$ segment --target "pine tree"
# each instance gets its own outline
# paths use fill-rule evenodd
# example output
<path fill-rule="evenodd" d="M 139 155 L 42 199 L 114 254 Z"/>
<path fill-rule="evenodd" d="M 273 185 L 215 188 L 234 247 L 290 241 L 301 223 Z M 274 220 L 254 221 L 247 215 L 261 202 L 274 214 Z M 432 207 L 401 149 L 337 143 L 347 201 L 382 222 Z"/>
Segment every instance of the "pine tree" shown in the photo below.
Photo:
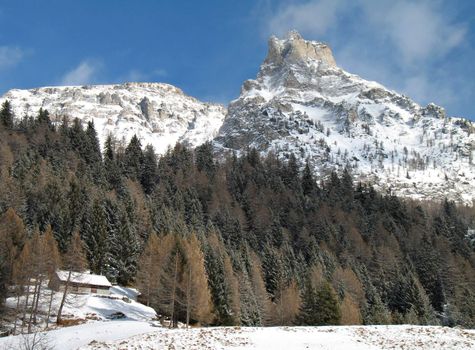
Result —
<path fill-rule="evenodd" d="M 262 326 L 266 324 L 270 317 L 271 308 L 271 304 L 270 299 L 265 286 L 262 269 L 261 263 L 258 257 L 255 253 L 251 253 L 250 279 L 253 290 L 253 294 L 256 299 L 257 307 L 258 321 L 258 325 Z"/>
<path fill-rule="evenodd" d="M 215 233 L 211 233 L 208 239 L 208 245 L 205 250 L 206 258 L 206 269 L 208 276 L 210 290 L 215 311 L 215 323 L 221 325 L 232 325 L 237 324 L 239 318 L 239 306 L 238 283 L 234 273 L 230 259 L 222 244 Z"/>
<path fill-rule="evenodd" d="M 50 128 L 52 127 L 51 121 L 49 116 L 49 112 L 46 110 L 42 108 L 41 107 L 38 113 L 37 122 L 40 125 L 44 125 Z"/>
<path fill-rule="evenodd" d="M 114 239 L 109 241 L 109 256 L 111 268 L 114 272 L 115 277 L 117 282 L 122 285 L 127 285 L 132 282 L 136 273 L 136 267 L 137 259 L 139 254 L 140 246 L 134 227 L 129 222 L 124 212 L 121 216 L 117 234 L 114 236 L 109 233 L 109 237 L 114 237 Z"/>
<path fill-rule="evenodd" d="M 299 324 L 308 326 L 317 325 L 319 320 L 317 318 L 319 314 L 317 299 L 317 293 L 314 287 L 310 278 L 307 278 L 304 288 L 302 298 L 302 303 L 300 307 L 298 322 Z"/>
<path fill-rule="evenodd" d="M 206 173 L 212 179 L 216 171 L 216 167 L 214 163 L 213 154 L 213 147 L 212 142 L 208 141 L 203 144 L 199 146 L 195 149 L 196 165 L 198 171 L 202 171 Z"/>
<path fill-rule="evenodd" d="M 340 325 L 341 315 L 340 307 L 338 301 L 338 300 L 333 289 L 329 283 L 325 281 L 316 292 L 317 304 L 317 313 L 315 316 L 315 320 L 317 325 Z"/>
<path fill-rule="evenodd" d="M 384 325 L 391 324 L 391 315 L 386 305 L 382 301 L 379 294 L 375 294 L 370 301 L 369 309 L 365 318 L 365 324 L 376 325 Z"/>
<path fill-rule="evenodd" d="M 147 145 L 144 152 L 143 157 L 143 164 L 141 170 L 140 181 L 143 187 L 145 193 L 148 194 L 152 193 L 154 187 L 157 181 L 158 177 L 158 165 L 157 156 L 154 149 L 152 145 Z"/>
<path fill-rule="evenodd" d="M 94 121 L 89 121 L 85 133 L 84 158 L 88 164 L 95 164 L 101 162 L 102 158 L 98 137 L 94 125 Z"/>
<path fill-rule="evenodd" d="M 311 172 L 309 161 L 307 160 L 303 171 L 302 178 L 302 186 L 303 194 L 307 196 L 311 195 L 313 192 L 316 185 L 313 177 L 312 170 Z"/>
<path fill-rule="evenodd" d="M 9 129 L 13 128 L 14 124 L 14 118 L 11 106 L 11 104 L 7 99 L 2 105 L 0 112 L 0 124 Z"/>
<path fill-rule="evenodd" d="M 87 255 L 91 271 L 98 274 L 102 274 L 106 269 L 106 265 L 108 261 L 109 250 L 107 236 L 108 235 L 106 217 L 104 207 L 99 201 L 95 201 L 91 211 L 86 213 L 82 227 L 83 235 L 87 248 Z"/>
<path fill-rule="evenodd" d="M 135 134 L 131 139 L 126 149 L 125 150 L 123 167 L 125 175 L 131 179 L 140 180 L 141 170 L 143 162 L 143 154 L 140 141 Z"/>

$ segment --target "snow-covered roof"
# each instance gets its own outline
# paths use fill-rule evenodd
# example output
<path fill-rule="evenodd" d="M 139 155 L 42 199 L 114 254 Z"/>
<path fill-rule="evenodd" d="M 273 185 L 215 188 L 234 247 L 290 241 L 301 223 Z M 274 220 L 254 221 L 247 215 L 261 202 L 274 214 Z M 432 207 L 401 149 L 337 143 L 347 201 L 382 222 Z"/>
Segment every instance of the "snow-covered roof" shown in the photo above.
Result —
<path fill-rule="evenodd" d="M 76 272 L 72 272 L 70 282 L 74 283 L 90 285 L 98 286 L 111 287 L 112 285 L 105 276 L 86 273 Z M 60 281 L 66 282 L 68 278 L 69 271 L 59 270 L 56 273 Z"/>

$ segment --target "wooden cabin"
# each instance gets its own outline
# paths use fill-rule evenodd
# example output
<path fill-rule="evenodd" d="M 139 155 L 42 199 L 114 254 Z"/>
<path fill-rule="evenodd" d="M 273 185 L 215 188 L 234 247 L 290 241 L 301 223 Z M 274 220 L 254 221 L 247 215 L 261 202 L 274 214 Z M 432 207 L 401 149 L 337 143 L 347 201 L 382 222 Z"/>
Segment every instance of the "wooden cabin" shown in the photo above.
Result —
<path fill-rule="evenodd" d="M 69 292 L 79 294 L 92 294 L 109 295 L 112 285 L 105 276 L 79 272 L 71 272 L 68 290 Z M 51 279 L 49 283 L 50 288 L 56 291 L 64 291 L 64 288 L 68 279 L 69 271 L 59 270 L 58 269 Z"/>

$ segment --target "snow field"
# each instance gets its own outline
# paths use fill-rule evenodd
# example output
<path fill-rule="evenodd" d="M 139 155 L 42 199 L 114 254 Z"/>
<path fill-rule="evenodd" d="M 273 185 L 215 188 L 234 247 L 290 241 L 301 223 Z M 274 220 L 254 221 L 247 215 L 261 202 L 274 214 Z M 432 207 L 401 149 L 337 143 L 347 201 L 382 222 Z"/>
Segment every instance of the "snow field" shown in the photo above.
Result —
<path fill-rule="evenodd" d="M 407 326 L 342 326 L 340 327 L 286 327 L 248 328 L 230 327 L 183 329 L 170 330 L 161 328 L 151 333 L 134 336 L 129 339 L 113 342 L 95 342 L 80 349 L 98 350 L 103 349 L 173 349 L 178 350 L 191 349 L 220 350 L 224 349 L 261 350 L 267 349 L 278 350 L 301 350 L 308 349 L 321 350 L 325 349 L 340 350 L 411 349 L 417 350 L 454 349 L 475 349 L 475 331 L 437 327 Z"/>

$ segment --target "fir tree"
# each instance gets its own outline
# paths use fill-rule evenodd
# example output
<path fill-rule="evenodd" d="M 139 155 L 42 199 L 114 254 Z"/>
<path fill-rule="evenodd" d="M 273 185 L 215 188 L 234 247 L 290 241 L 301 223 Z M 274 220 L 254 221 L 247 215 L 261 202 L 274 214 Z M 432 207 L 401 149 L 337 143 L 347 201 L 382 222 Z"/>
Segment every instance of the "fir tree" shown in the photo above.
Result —
<path fill-rule="evenodd" d="M 13 128 L 14 122 L 14 118 L 11 106 L 11 104 L 7 99 L 2 105 L 0 112 L 0 123 L 5 127 L 10 129 Z"/>
<path fill-rule="evenodd" d="M 152 145 L 147 145 L 144 152 L 143 159 L 143 165 L 141 169 L 140 181 L 144 190 L 146 194 L 152 193 L 154 187 L 158 179 L 158 166 L 157 157 L 154 149 Z"/>
<path fill-rule="evenodd" d="M 103 205 L 100 202 L 96 201 L 90 211 L 86 213 L 82 227 L 84 241 L 87 247 L 87 255 L 91 271 L 97 274 L 101 274 L 105 271 L 109 253 L 107 242 L 107 235 L 108 237 L 106 217 Z"/>
<path fill-rule="evenodd" d="M 114 239 L 109 242 L 109 256 L 111 268 L 114 272 L 116 281 L 121 285 L 127 285 L 132 282 L 136 274 L 136 267 L 137 259 L 140 250 L 140 246 L 134 228 L 129 222 L 126 215 L 122 213 L 118 229 L 117 235 L 109 235 L 109 237 L 114 237 Z"/>
<path fill-rule="evenodd" d="M 311 195 L 313 193 L 315 185 L 315 181 L 313 177 L 312 170 L 311 172 L 309 161 L 307 160 L 303 171 L 302 178 L 302 186 L 303 194 L 307 196 Z"/>
<path fill-rule="evenodd" d="M 315 319 L 316 325 L 336 325 L 340 324 L 341 317 L 341 313 L 339 304 L 336 296 L 334 291 L 331 286 L 328 282 L 324 282 L 316 292 L 317 304 L 316 308 L 318 312 L 314 315 Z"/>

